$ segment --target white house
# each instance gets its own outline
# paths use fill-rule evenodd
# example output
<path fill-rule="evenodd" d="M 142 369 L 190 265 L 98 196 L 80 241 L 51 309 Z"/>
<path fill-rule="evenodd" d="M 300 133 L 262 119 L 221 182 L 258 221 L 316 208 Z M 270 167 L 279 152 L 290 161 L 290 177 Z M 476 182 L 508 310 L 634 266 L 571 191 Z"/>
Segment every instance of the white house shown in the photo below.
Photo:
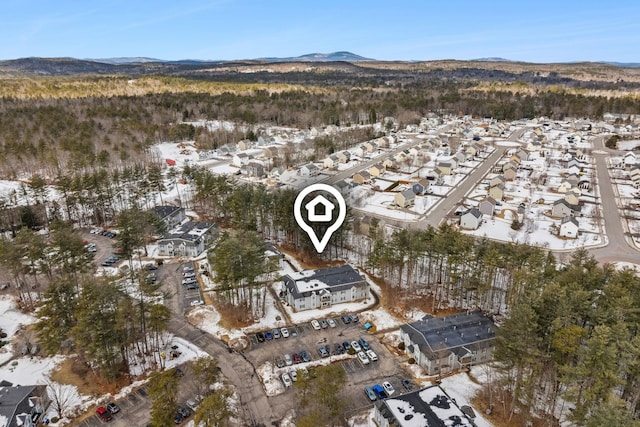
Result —
<path fill-rule="evenodd" d="M 368 285 L 365 279 L 350 265 L 337 266 L 316 270 L 306 270 L 285 275 L 282 279 L 284 286 L 281 295 L 295 311 L 301 311 L 322 308 L 329 308 L 335 304 L 348 303 L 362 300 L 368 298 Z"/>
<path fill-rule="evenodd" d="M 237 153 L 233 155 L 232 161 L 232 165 L 237 167 L 241 167 L 249 163 L 250 157 L 248 154 L 244 153 L 240 152 L 242 153 Z"/>
<path fill-rule="evenodd" d="M 569 238 L 574 238 L 574 239 L 578 237 L 579 227 L 579 223 L 575 218 L 571 216 L 567 216 L 562 219 L 560 224 L 559 231 L 559 236 Z"/>
<path fill-rule="evenodd" d="M 310 163 L 303 165 L 300 170 L 300 175 L 308 177 L 309 176 L 314 176 L 318 175 L 320 171 L 318 167 L 314 164 L 313 163 Z"/>
<path fill-rule="evenodd" d="M 478 229 L 482 221 L 482 212 L 476 208 L 472 208 L 460 216 L 460 227 L 464 229 L 474 230 Z"/>

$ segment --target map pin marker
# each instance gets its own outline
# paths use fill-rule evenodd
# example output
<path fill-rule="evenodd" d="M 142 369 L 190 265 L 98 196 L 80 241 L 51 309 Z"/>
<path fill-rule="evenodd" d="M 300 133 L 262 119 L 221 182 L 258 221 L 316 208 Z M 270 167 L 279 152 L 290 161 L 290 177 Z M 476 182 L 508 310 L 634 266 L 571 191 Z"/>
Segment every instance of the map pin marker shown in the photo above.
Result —
<path fill-rule="evenodd" d="M 294 217 L 300 228 L 308 234 L 314 247 L 318 253 L 322 253 L 333 233 L 341 226 L 345 219 L 346 215 L 346 204 L 344 199 L 338 190 L 331 186 L 326 184 L 313 184 L 301 191 L 296 198 L 294 204 Z M 332 211 L 336 208 L 335 204 L 330 201 L 320 193 L 310 201 L 303 206 L 307 211 L 307 223 L 302 215 L 302 205 L 304 198 L 314 192 L 325 192 L 330 194 L 335 198 L 338 203 L 338 215 L 334 223 L 328 227 L 321 239 L 317 236 L 315 231 L 311 225 L 316 224 L 328 223 L 332 222 Z M 324 205 L 324 214 L 318 214 L 314 208 L 319 205 Z"/>

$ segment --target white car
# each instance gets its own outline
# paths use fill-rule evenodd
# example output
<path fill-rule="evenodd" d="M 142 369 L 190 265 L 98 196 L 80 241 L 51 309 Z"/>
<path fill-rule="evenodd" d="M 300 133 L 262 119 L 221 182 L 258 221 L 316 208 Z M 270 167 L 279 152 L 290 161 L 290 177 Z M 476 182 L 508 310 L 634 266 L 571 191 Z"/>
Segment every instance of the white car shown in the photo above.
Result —
<path fill-rule="evenodd" d="M 193 306 L 197 306 L 202 305 L 205 303 L 201 300 L 193 300 L 195 301 L 191 301 L 190 305 Z"/>
<path fill-rule="evenodd" d="M 290 376 L 293 382 L 296 382 L 297 380 L 297 372 L 295 370 L 291 370 L 289 373 Z"/>
<path fill-rule="evenodd" d="M 368 350 L 365 352 L 367 356 L 370 360 L 374 362 L 379 360 L 378 359 L 377 354 L 372 350 Z"/>
<path fill-rule="evenodd" d="M 285 327 L 284 327 L 280 329 L 281 336 L 285 338 L 288 338 L 289 336 L 289 332 L 287 328 Z"/>
<path fill-rule="evenodd" d="M 293 364 L 292 356 L 291 358 L 290 354 L 284 354 L 285 365 L 290 366 Z"/>
<path fill-rule="evenodd" d="M 352 341 L 351 343 L 351 347 L 353 348 L 355 352 L 360 352 L 363 350 L 357 341 Z"/>
<path fill-rule="evenodd" d="M 357 355 L 359 359 L 362 363 L 364 365 L 366 365 L 370 363 L 370 361 L 366 354 L 364 352 L 360 351 L 357 354 Z"/>
<path fill-rule="evenodd" d="M 311 321 L 311 326 L 316 330 L 320 330 L 321 328 L 320 323 L 316 320 L 315 319 Z"/>
<path fill-rule="evenodd" d="M 287 388 L 292 386 L 292 382 L 291 378 L 288 373 L 283 373 L 281 377 L 283 383 Z"/>
<path fill-rule="evenodd" d="M 336 327 L 336 321 L 335 323 L 334 319 L 330 318 L 328 320 L 327 318 L 327 322 L 329 326 L 329 327 L 334 328 Z"/>
<path fill-rule="evenodd" d="M 395 391 L 394 387 L 392 386 L 390 382 L 386 381 L 382 383 L 382 385 L 389 396 L 393 394 Z"/>

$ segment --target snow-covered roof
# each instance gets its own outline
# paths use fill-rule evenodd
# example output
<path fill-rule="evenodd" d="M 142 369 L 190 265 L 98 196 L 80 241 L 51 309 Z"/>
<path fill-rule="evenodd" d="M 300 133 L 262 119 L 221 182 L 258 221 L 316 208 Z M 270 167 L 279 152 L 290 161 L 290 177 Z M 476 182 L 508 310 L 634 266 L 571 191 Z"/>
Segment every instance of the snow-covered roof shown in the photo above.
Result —
<path fill-rule="evenodd" d="M 382 415 L 389 420 L 389 425 L 395 425 L 399 427 L 434 427 L 457 426 L 462 427 L 474 425 L 466 415 L 439 386 L 435 385 L 393 398 L 388 398 L 379 402 L 377 409 Z"/>

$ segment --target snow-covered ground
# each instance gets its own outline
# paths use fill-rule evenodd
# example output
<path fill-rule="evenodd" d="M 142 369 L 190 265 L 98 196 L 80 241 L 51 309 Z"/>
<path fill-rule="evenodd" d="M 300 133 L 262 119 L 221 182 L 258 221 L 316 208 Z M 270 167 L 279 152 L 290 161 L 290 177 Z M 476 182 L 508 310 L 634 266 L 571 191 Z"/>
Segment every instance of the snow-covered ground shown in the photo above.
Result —
<path fill-rule="evenodd" d="M 66 416 L 50 426 L 62 426 L 71 422 L 71 417 L 87 411 L 93 406 L 104 403 L 111 399 L 115 400 L 124 396 L 134 388 L 140 386 L 144 382 L 137 382 L 122 390 L 116 396 L 106 395 L 98 399 L 80 394 L 76 386 L 56 382 L 51 379 L 51 375 L 66 358 L 59 355 L 51 357 L 27 356 L 17 356 L 12 344 L 2 346 L 0 350 L 0 378 L 16 385 L 47 385 L 49 394 L 58 393 L 65 396 L 68 401 L 65 411 Z M 14 301 L 9 297 L 3 296 L 0 300 L 0 326 L 8 335 L 7 340 L 11 341 L 15 334 L 23 326 L 36 322 L 34 317 L 20 312 L 16 307 Z M 193 344 L 176 337 L 166 336 L 165 355 L 169 352 L 170 347 L 176 344 L 181 353 L 179 357 L 172 359 L 167 357 L 164 361 L 166 367 L 170 368 L 201 356 L 206 355 L 206 353 Z M 137 375 L 142 373 L 141 368 L 150 364 L 139 363 L 132 367 L 132 374 Z M 47 419 L 57 415 L 52 405 L 46 415 Z M 156 361 L 160 356 L 155 354 Z"/>

